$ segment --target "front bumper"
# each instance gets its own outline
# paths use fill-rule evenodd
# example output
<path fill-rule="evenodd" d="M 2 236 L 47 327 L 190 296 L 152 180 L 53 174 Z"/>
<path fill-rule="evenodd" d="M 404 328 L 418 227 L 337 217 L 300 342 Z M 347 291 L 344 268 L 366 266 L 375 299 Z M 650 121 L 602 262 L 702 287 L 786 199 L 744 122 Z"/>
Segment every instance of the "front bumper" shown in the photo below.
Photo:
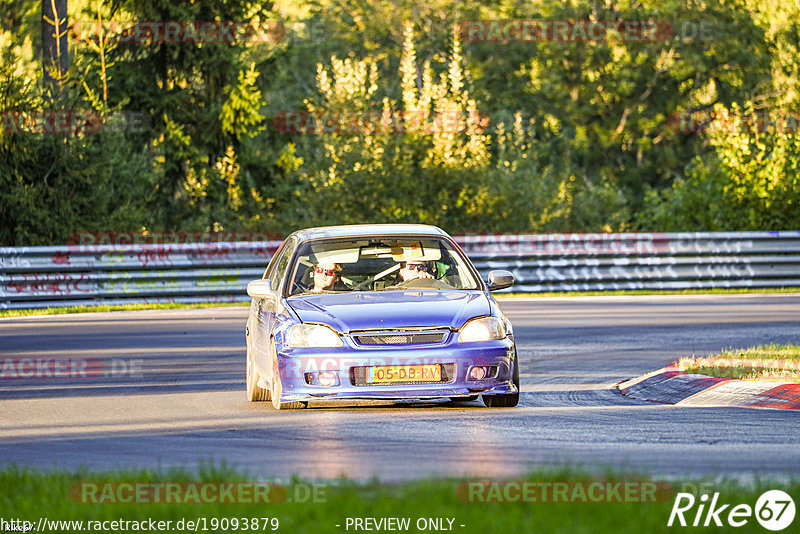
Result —
<path fill-rule="evenodd" d="M 426 399 L 448 397 L 466 397 L 478 394 L 510 394 L 518 391 L 512 380 L 513 361 L 515 354 L 513 338 L 509 337 L 496 341 L 460 343 L 451 336 L 451 340 L 443 344 L 420 345 L 397 347 L 358 347 L 347 343 L 339 348 L 295 348 L 277 344 L 277 360 L 282 386 L 281 402 L 338 399 Z M 445 366 L 449 371 L 441 382 L 431 383 L 382 384 L 355 385 L 360 381 L 354 378 L 358 368 L 393 365 L 414 365 L 437 364 Z M 469 372 L 475 366 L 492 368 L 492 375 L 480 380 L 470 379 Z M 334 372 L 337 385 L 329 386 L 318 385 L 317 379 L 321 371 Z"/>

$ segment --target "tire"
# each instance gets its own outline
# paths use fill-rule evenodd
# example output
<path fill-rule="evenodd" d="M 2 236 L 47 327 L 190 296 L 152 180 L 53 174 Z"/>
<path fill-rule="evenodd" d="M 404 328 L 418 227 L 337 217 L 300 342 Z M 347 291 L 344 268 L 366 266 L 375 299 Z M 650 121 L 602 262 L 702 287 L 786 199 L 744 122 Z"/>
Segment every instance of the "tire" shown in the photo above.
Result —
<path fill-rule="evenodd" d="M 519 376 L 519 364 L 517 355 L 515 349 L 512 377 L 513 383 L 517 388 L 517 392 L 510 394 L 488 395 L 483 395 L 482 398 L 484 405 L 491 408 L 507 408 L 517 406 L 519 399 L 519 389 L 520 385 Z"/>
<path fill-rule="evenodd" d="M 280 402 L 280 399 L 282 391 L 282 384 L 279 371 L 274 341 L 272 341 L 270 345 L 270 349 L 272 356 L 272 366 L 271 395 L 272 405 L 275 410 L 286 410 L 301 409 L 307 407 L 307 402 L 303 401 L 284 402 Z"/>
<path fill-rule="evenodd" d="M 270 390 L 258 386 L 258 383 L 260 376 L 252 361 L 248 350 L 248 354 L 246 360 L 246 389 L 247 399 L 252 402 L 264 402 L 270 400 Z"/>

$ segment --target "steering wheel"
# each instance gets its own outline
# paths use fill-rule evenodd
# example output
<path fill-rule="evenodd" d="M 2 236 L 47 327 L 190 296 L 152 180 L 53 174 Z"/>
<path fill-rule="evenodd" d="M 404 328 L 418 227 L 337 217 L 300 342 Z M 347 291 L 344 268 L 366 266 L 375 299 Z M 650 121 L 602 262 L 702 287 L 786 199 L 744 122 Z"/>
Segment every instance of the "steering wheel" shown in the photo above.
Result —
<path fill-rule="evenodd" d="M 369 277 L 363 281 L 354 286 L 353 290 L 357 291 L 362 290 L 367 287 L 371 284 L 387 275 L 399 270 L 400 266 L 399 264 L 396 264 L 380 272 L 373 276 Z"/>
<path fill-rule="evenodd" d="M 453 286 L 447 283 L 442 280 L 438 280 L 434 278 L 414 278 L 414 279 L 402 281 L 390 287 L 398 288 L 398 287 L 415 289 L 413 288 L 428 289 L 453 289 Z"/>

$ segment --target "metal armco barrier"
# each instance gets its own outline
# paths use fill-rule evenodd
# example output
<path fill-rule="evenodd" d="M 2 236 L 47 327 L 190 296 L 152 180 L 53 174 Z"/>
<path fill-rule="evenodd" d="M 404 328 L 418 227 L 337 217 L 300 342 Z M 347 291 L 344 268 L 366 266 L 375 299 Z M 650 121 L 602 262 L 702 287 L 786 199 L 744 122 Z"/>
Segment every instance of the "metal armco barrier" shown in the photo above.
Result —
<path fill-rule="evenodd" d="M 254 242 L 219 242 L 174 244 L 84 245 L 40 247 L 0 248 L 0 309 L 21 308 L 38 308 L 59 306 L 139 303 L 248 301 L 245 291 L 248 281 L 261 277 L 269 260 L 281 241 L 258 241 Z"/>
<path fill-rule="evenodd" d="M 538 235 L 467 235 L 457 239 L 483 275 L 494 269 L 506 269 L 514 274 L 516 282 L 511 291 L 521 292 L 631 290 L 800 287 L 800 231 L 775 232 L 703 233 L 546 234 Z"/>
<path fill-rule="evenodd" d="M 516 283 L 510 291 L 521 292 L 571 291 L 598 291 L 620 289 L 690 289 L 800 287 L 800 231 L 776 232 L 707 233 L 552 234 L 464 235 L 456 238 L 485 279 L 491 269 L 507 269 L 515 275 Z M 245 291 L 247 282 L 260 277 L 280 241 L 256 242 L 108 245 L 0 248 L 0 309 L 152 302 L 247 302 Z"/>

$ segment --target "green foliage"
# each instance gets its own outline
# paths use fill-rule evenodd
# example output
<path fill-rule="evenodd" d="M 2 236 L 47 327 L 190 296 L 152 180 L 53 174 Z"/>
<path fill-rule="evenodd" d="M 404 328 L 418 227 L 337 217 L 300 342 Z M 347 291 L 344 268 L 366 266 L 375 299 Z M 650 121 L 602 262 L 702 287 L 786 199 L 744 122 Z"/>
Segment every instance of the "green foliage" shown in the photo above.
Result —
<path fill-rule="evenodd" d="M 645 220 L 642 213 L 646 191 L 661 191 L 684 179 L 685 163 L 708 151 L 705 136 L 676 134 L 667 127 L 670 115 L 719 102 L 727 104 L 770 91 L 774 44 L 745 5 L 718 1 L 691 6 L 681 2 L 615 2 L 602 7 L 585 3 L 561 3 L 464 5 L 453 9 L 444 19 L 643 20 L 671 21 L 674 33 L 654 41 L 632 41 L 611 35 L 607 41 L 529 42 L 467 42 L 444 58 L 441 52 L 442 29 L 432 30 L 430 22 L 442 16 L 441 6 L 396 4 L 391 16 L 375 20 L 375 7 L 356 4 L 340 15 L 340 23 L 318 14 L 322 28 L 335 28 L 327 45 L 342 54 L 358 52 L 374 67 L 380 82 L 365 101 L 350 99 L 349 108 L 383 111 L 388 98 L 390 112 L 417 111 L 413 88 L 436 87 L 442 75 L 466 86 L 480 116 L 489 118 L 488 127 L 469 144 L 464 134 L 448 137 L 404 135 L 348 137 L 334 134 L 291 138 L 307 165 L 296 173 L 294 186 L 312 208 L 298 225 L 348 220 L 415 220 L 436 222 L 454 231 L 487 230 L 495 231 L 620 230 L 635 228 Z M 409 47 L 408 30 L 400 35 L 403 20 L 415 20 L 425 51 Z M 312 96 L 310 109 L 332 111 L 343 102 L 316 102 Z M 523 117 L 524 128 L 505 133 L 517 112 Z M 358 26 L 357 42 L 347 41 L 346 23 Z M 480 157 L 467 157 L 466 147 L 479 148 Z M 393 51 L 401 41 L 405 43 L 398 61 Z M 516 141 L 500 141 L 512 134 Z"/>
<path fill-rule="evenodd" d="M 450 54 L 435 65 L 430 60 L 418 65 L 412 29 L 407 24 L 397 78 L 401 80 L 399 100 L 390 98 L 391 90 L 378 74 L 380 70 L 375 60 L 331 57 L 330 68 L 317 64 L 318 97 L 306 100 L 309 118 L 290 150 L 301 155 L 302 163 L 289 166 L 283 180 L 312 208 L 303 213 L 291 212 L 291 221 L 274 220 L 279 227 L 372 221 L 424 222 L 462 231 L 490 228 L 496 231 L 555 230 L 576 228 L 582 224 L 602 226 L 609 212 L 621 209 L 617 192 L 590 184 L 578 184 L 569 155 L 557 160 L 551 152 L 554 147 L 569 152 L 570 146 L 540 145 L 535 136 L 535 121 L 524 122 L 520 115 L 510 116 L 512 124 L 499 123 L 491 130 L 486 115 L 481 113 L 466 87 L 470 72 L 465 68 L 458 33 L 453 34 Z M 575 201 L 591 204 L 597 211 L 576 209 Z M 350 113 L 358 124 L 340 118 Z"/>
<path fill-rule="evenodd" d="M 677 231 L 694 230 L 778 230 L 800 227 L 800 129 L 800 117 L 789 112 L 779 111 L 756 113 L 750 103 L 743 109 L 735 103 L 729 109 L 718 104 L 714 109 L 714 120 L 708 125 L 707 132 L 713 151 L 694 159 L 687 169 L 687 178 L 676 182 L 671 189 L 661 192 L 652 191 L 647 198 L 648 209 L 643 212 L 642 221 L 645 227 Z"/>
<path fill-rule="evenodd" d="M 677 136 L 666 128 L 666 119 L 677 110 L 705 105 L 715 101 L 730 103 L 736 95 L 753 95 L 769 76 L 770 62 L 762 31 L 750 19 L 748 11 L 734 4 L 713 1 L 691 7 L 682 2 L 612 2 L 600 7 L 595 4 L 548 2 L 536 6 L 516 7 L 510 18 L 557 20 L 643 20 L 670 21 L 675 29 L 671 37 L 640 41 L 609 35 L 606 41 L 574 40 L 565 42 L 511 43 L 498 52 L 498 47 L 483 43 L 473 49 L 485 66 L 482 79 L 488 81 L 487 95 L 501 95 L 507 108 L 520 109 L 522 102 L 528 115 L 542 118 L 539 132 L 544 141 L 568 142 L 573 149 L 576 171 L 585 183 L 608 190 L 619 190 L 630 210 L 637 210 L 646 186 L 660 188 L 671 183 L 681 165 L 703 149 L 701 140 Z M 711 38 L 704 40 L 683 38 L 685 23 L 691 29 L 708 27 Z M 503 90 L 499 84 L 506 84 L 510 75 L 517 90 Z"/>
<path fill-rule="evenodd" d="M 719 131 L 680 132 L 669 127 L 674 114 L 714 109 L 737 114 L 737 105 L 750 102 L 757 111 L 798 112 L 800 9 L 793 3 L 748 0 L 571 2 L 498 0 L 475 2 L 385 0 L 338 3 L 327 0 L 269 3 L 241 0 L 199 2 L 151 0 L 69 0 L 71 21 L 282 21 L 287 38 L 265 43 L 119 41 L 112 32 L 71 39 L 72 68 L 66 80 L 71 100 L 54 104 L 57 109 L 91 110 L 106 118 L 123 109 L 150 117 L 146 130 L 59 136 L 0 134 L 0 233 L 1 244 L 59 243 L 65 235 L 88 229 L 114 231 L 148 229 L 155 231 L 249 230 L 286 233 L 301 226 L 356 222 L 428 222 L 453 232 L 488 231 L 497 232 L 784 229 L 797 227 L 797 141 L 793 132 Z M 5 49 L 0 86 L 3 110 L 45 110 L 39 94 L 41 30 L 38 0 L 8 0 L 0 9 L 0 48 Z M 633 40 L 611 32 L 605 40 L 472 41 L 454 37 L 453 22 L 515 20 L 662 21 L 671 25 L 654 40 Z M 299 110 L 321 117 L 343 112 L 362 117 L 357 129 L 312 133 L 283 132 L 276 117 Z"/>
<path fill-rule="evenodd" d="M 153 119 L 146 141 L 151 155 L 151 171 L 146 184 L 150 192 L 147 197 L 148 213 L 144 225 L 155 231 L 194 231 L 235 229 L 239 226 L 240 210 L 250 197 L 242 194 L 254 184 L 250 168 L 263 169 L 260 154 L 251 162 L 252 146 L 246 142 L 263 130 L 263 118 L 260 112 L 262 93 L 257 84 L 259 73 L 253 59 L 255 45 L 251 43 L 207 42 L 139 42 L 133 40 L 120 43 L 108 51 L 108 61 L 115 63 L 109 74 L 108 89 L 110 104 L 123 103 L 128 108 L 145 112 Z M 214 3 L 143 1 L 122 0 L 115 5 L 114 17 L 119 20 L 168 21 L 267 21 L 274 17 L 269 3 L 236 0 Z M 83 47 L 77 50 L 76 64 L 81 56 L 96 56 L 94 49 Z M 100 91 L 99 80 L 95 80 L 94 92 Z"/>
<path fill-rule="evenodd" d="M 118 490 L 117 484 L 162 484 L 170 482 L 265 482 L 245 473 L 211 463 L 197 469 L 135 470 L 106 472 L 50 470 L 43 472 L 11 467 L 0 470 L 0 500 L 8 518 L 23 518 L 35 524 L 43 515 L 49 520 L 82 521 L 82 530 L 100 530 L 98 522 L 133 521 L 144 530 L 149 521 L 170 521 L 174 531 L 178 521 L 200 521 L 212 531 L 242 530 L 247 517 L 249 530 L 273 532 L 271 525 L 280 523 L 277 532 L 341 533 L 343 517 L 410 517 L 410 531 L 418 531 L 417 519 L 440 519 L 447 529 L 446 517 L 454 520 L 453 529 L 494 532 L 501 516 L 503 528 L 526 533 L 535 524 L 538 531 L 556 534 L 628 533 L 645 532 L 655 534 L 675 532 L 676 526 L 666 526 L 678 491 L 712 486 L 720 495 L 720 507 L 724 510 L 728 503 L 756 503 L 763 492 L 778 489 L 795 496 L 800 489 L 796 475 L 744 481 L 722 478 L 657 480 L 625 470 L 593 472 L 560 465 L 534 469 L 505 485 L 501 480 L 441 477 L 403 482 L 355 481 L 345 478 L 308 481 L 295 477 L 284 483 L 271 482 L 269 494 L 280 498 L 266 504 L 253 504 L 242 498 L 209 502 L 188 497 L 185 489 L 174 502 L 153 502 L 153 492 L 125 503 L 130 492 Z M 736 532 L 761 533 L 765 529 L 751 516 Z M 102 503 L 88 505 L 77 492 L 85 484 L 99 492 L 86 491 L 87 501 L 95 494 Z M 268 523 L 265 517 L 274 518 L 278 523 Z M 685 514 L 689 522 L 694 510 Z M 719 515 L 724 523 L 727 512 Z M 77 525 L 66 531 L 79 531 Z"/>
<path fill-rule="evenodd" d="M 42 245 L 64 243 L 72 232 L 106 230 L 110 228 L 140 230 L 145 207 L 141 201 L 144 196 L 150 163 L 148 154 L 130 143 L 125 132 L 110 126 L 74 135 L 59 133 L 38 133 L 36 126 L 17 132 L 17 121 L 9 123 L 9 115 L 5 115 L 6 133 L 0 133 L 0 243 L 15 245 Z M 0 109 L 42 113 L 44 106 L 39 91 L 14 75 L 17 66 L 10 60 L 0 65 Z M 71 110 L 78 106 L 66 106 Z"/>
<path fill-rule="evenodd" d="M 238 84 L 234 86 L 226 86 L 225 91 L 228 95 L 228 100 L 224 103 L 220 117 L 222 133 L 231 134 L 239 138 L 245 136 L 253 137 L 264 128 L 260 124 L 265 120 L 259 111 L 261 100 L 261 92 L 255 85 L 257 75 L 254 64 L 246 71 L 240 71 L 238 77 Z"/>

